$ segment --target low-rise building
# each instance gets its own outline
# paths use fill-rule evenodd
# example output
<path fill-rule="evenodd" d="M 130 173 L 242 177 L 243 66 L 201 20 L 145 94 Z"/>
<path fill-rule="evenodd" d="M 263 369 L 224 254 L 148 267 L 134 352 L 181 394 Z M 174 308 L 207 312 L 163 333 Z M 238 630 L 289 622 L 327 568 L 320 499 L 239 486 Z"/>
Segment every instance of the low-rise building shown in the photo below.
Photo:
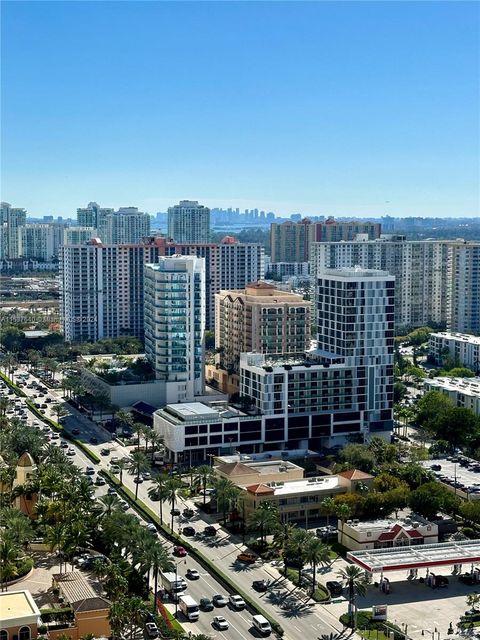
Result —
<path fill-rule="evenodd" d="M 61 630 L 56 633 L 49 632 L 49 637 L 57 640 L 60 635 L 67 635 L 72 640 L 76 640 L 88 634 L 92 634 L 96 637 L 111 637 L 111 630 L 109 620 L 109 614 L 111 603 L 97 592 L 86 578 L 78 571 L 52 575 L 52 581 L 53 587 L 58 589 L 65 602 L 73 608 L 74 618 L 71 628 Z"/>
<path fill-rule="evenodd" d="M 0 636 L 1 640 L 34 640 L 38 634 L 38 627 L 40 623 L 40 612 L 29 591 L 25 590 L 9 591 L 0 593 Z"/>
<path fill-rule="evenodd" d="M 429 354 L 436 364 L 442 366 L 448 358 L 453 362 L 455 366 L 463 366 L 472 368 L 475 372 L 480 373 L 480 336 L 476 336 L 469 334 L 444 332 L 431 333 L 429 339 Z"/>
<path fill-rule="evenodd" d="M 265 502 L 272 503 L 276 505 L 283 522 L 299 520 L 308 521 L 321 516 L 321 503 L 323 499 L 341 494 L 356 492 L 357 481 L 344 474 L 307 478 L 289 481 L 285 472 L 285 480 L 275 481 L 262 478 L 261 472 L 254 483 L 241 487 L 243 491 L 243 501 L 246 519 Z M 373 481 L 373 477 L 358 471 L 354 471 L 362 476 L 362 480 Z M 230 478 L 237 484 L 236 478 Z"/>
<path fill-rule="evenodd" d="M 287 460 L 269 460 L 260 462 L 254 461 L 240 461 L 215 464 L 213 468 L 216 476 L 230 480 L 239 486 L 246 486 L 258 482 L 266 483 L 277 482 L 290 482 L 303 479 L 305 470 L 301 467 Z"/>
<path fill-rule="evenodd" d="M 432 379 L 425 379 L 424 384 L 427 391 L 433 390 L 442 392 L 445 395 L 458 407 L 468 408 L 473 411 L 476 415 L 480 415 L 480 377 L 468 378 L 437 377 Z"/>
<path fill-rule="evenodd" d="M 438 542 L 438 525 L 415 514 L 401 519 L 387 519 L 371 521 L 347 520 L 338 532 L 338 540 L 350 550 L 373 549 L 429 544 Z"/>

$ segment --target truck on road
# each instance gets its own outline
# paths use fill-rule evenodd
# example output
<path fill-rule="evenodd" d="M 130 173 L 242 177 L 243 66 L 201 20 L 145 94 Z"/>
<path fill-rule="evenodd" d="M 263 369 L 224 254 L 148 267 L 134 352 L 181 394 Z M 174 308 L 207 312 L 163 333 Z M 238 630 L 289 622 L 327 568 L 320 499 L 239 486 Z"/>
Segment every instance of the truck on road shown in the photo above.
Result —
<path fill-rule="evenodd" d="M 179 598 L 179 607 L 182 612 L 189 621 L 197 621 L 199 618 L 199 606 L 195 600 L 191 596 L 187 595 L 181 595 Z"/>
<path fill-rule="evenodd" d="M 183 577 L 173 572 L 160 572 L 161 583 L 164 590 L 170 595 L 174 598 L 179 594 L 183 593 L 187 587 L 187 584 Z"/>

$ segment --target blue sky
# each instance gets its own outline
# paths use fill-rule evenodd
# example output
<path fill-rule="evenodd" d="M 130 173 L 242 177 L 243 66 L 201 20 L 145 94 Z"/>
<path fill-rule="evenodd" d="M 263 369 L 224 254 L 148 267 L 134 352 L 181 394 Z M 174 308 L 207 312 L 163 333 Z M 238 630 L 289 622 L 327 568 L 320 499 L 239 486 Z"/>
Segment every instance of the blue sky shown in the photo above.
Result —
<path fill-rule="evenodd" d="M 258 207 L 284 214 L 384 215 L 480 216 L 478 179 L 480 150 L 479 105 L 479 3 L 473 2 L 23 2 L 2 2 L 2 199 L 26 208 L 31 215 L 74 215 L 75 209 L 93 199 L 105 206 L 138 206 L 151 214 L 187 197 L 211 206 Z"/>

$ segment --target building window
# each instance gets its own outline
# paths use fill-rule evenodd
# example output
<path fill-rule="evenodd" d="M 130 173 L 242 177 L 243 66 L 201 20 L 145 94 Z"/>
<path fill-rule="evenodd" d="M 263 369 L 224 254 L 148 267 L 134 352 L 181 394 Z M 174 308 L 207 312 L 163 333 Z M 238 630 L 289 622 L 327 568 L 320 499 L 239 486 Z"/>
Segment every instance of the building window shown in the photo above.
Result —
<path fill-rule="evenodd" d="M 2 629 L 1 631 L 0 629 L 0 640 L 8 640 L 8 633 L 7 631 Z"/>
<path fill-rule="evenodd" d="M 24 626 L 20 628 L 19 633 L 19 640 L 30 640 L 30 627 L 26 626 Z"/>

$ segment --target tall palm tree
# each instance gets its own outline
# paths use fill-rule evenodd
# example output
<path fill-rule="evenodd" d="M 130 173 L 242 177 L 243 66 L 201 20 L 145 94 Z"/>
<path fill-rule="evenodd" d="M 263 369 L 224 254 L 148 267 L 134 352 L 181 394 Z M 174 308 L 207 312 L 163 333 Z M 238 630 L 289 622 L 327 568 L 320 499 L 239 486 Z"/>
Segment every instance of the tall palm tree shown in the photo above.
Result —
<path fill-rule="evenodd" d="M 119 477 L 120 485 L 124 484 L 123 483 L 123 474 L 124 470 L 128 468 L 130 464 L 130 460 L 127 458 L 122 458 L 116 463 L 119 470 L 120 472 Z"/>
<path fill-rule="evenodd" d="M 356 625 L 355 605 L 356 595 L 364 596 L 366 592 L 367 582 L 364 571 L 359 567 L 355 565 L 349 565 L 337 572 L 337 576 L 344 582 L 348 589 L 348 597 L 349 603 L 348 607 L 349 625 L 351 628 L 355 629 Z"/>
<path fill-rule="evenodd" d="M 329 522 L 330 516 L 334 515 L 336 506 L 335 500 L 331 497 L 325 497 L 320 503 L 320 508 L 321 512 L 326 516 L 327 520 L 327 527 L 329 526 Z"/>
<path fill-rule="evenodd" d="M 162 472 L 154 478 L 153 482 L 153 486 L 150 487 L 148 491 L 149 498 L 153 500 L 159 500 L 159 513 L 160 523 L 163 524 L 163 502 L 169 498 L 169 493 L 170 491 L 167 482 L 169 478 L 168 474 Z"/>
<path fill-rule="evenodd" d="M 309 536 L 308 532 L 303 529 L 294 529 L 285 549 L 286 554 L 285 558 L 288 556 L 298 560 L 298 582 L 301 583 L 301 574 L 305 561 L 305 556 L 306 546 L 310 536 Z"/>
<path fill-rule="evenodd" d="M 174 568 L 174 563 L 164 545 L 158 541 L 154 541 L 154 545 L 150 548 L 149 558 L 151 565 L 154 582 L 154 599 L 153 610 L 156 611 L 156 600 L 158 588 L 158 575 L 159 571 L 165 572 L 166 571 L 172 571 Z"/>
<path fill-rule="evenodd" d="M 45 542 L 49 547 L 50 553 L 57 552 L 60 560 L 60 573 L 62 573 L 63 549 L 65 541 L 65 525 L 61 522 L 56 522 L 51 525 L 47 526 L 44 538 Z"/>
<path fill-rule="evenodd" d="M 6 411 L 12 407 L 13 403 L 9 398 L 5 397 L 1 397 L 0 400 L 0 416 L 4 416 L 6 415 Z"/>
<path fill-rule="evenodd" d="M 178 489 L 181 489 L 182 483 L 180 479 L 171 475 L 165 484 L 167 494 L 167 498 L 171 505 L 171 531 L 173 532 L 174 517 L 174 513 L 173 513 L 175 506 L 177 494 Z"/>
<path fill-rule="evenodd" d="M 136 480 L 135 495 L 135 499 L 139 498 L 138 497 L 139 482 L 138 482 L 141 473 L 146 472 L 150 469 L 150 465 L 144 453 L 137 449 L 131 455 L 131 459 L 128 468 L 131 473 L 135 475 Z"/>
<path fill-rule="evenodd" d="M 18 544 L 16 544 L 12 537 L 8 535 L 2 535 L 0 542 L 0 591 L 8 590 L 7 583 L 17 576 L 17 561 L 20 549 Z"/>
<path fill-rule="evenodd" d="M 343 544 L 344 525 L 346 520 L 351 517 L 352 513 L 352 509 L 347 503 L 341 503 L 336 505 L 335 514 L 341 523 L 341 536 L 340 543 Z"/>
<path fill-rule="evenodd" d="M 278 510 L 276 507 L 272 509 L 268 503 L 264 503 L 250 515 L 249 524 L 250 529 L 260 532 L 261 545 L 264 546 L 266 535 L 273 533 L 279 526 L 279 517 Z"/>
<path fill-rule="evenodd" d="M 193 480 L 194 484 L 202 486 L 203 496 L 203 504 L 206 505 L 206 492 L 207 484 L 211 481 L 214 476 L 213 470 L 210 465 L 201 465 L 193 470 L 194 476 Z"/>
<path fill-rule="evenodd" d="M 144 432 L 144 428 L 145 426 L 143 423 L 139 422 L 134 422 L 132 426 L 133 430 L 137 437 L 137 450 L 141 449 L 140 448 L 140 439 Z"/>
<path fill-rule="evenodd" d="M 164 444 L 164 440 L 163 436 L 153 429 L 150 435 L 150 443 L 152 448 L 151 453 L 151 459 L 153 464 L 155 453 L 161 449 Z"/>
<path fill-rule="evenodd" d="M 232 504 L 237 498 L 241 490 L 231 481 L 225 478 L 219 478 L 215 481 L 214 485 L 216 493 L 217 508 L 221 510 L 223 514 L 223 518 L 224 526 L 226 523 L 226 515 Z"/>
<path fill-rule="evenodd" d="M 60 423 L 63 417 L 65 417 L 70 414 L 69 413 L 68 411 L 62 403 L 58 403 L 54 405 L 53 404 L 52 410 L 55 414 L 57 418 L 57 422 Z"/>
<path fill-rule="evenodd" d="M 312 595 L 315 591 L 316 585 L 316 569 L 319 564 L 323 563 L 328 564 L 330 560 L 329 551 L 329 547 L 314 536 L 311 536 L 308 540 L 305 549 L 305 561 L 312 565 L 313 574 Z"/>

